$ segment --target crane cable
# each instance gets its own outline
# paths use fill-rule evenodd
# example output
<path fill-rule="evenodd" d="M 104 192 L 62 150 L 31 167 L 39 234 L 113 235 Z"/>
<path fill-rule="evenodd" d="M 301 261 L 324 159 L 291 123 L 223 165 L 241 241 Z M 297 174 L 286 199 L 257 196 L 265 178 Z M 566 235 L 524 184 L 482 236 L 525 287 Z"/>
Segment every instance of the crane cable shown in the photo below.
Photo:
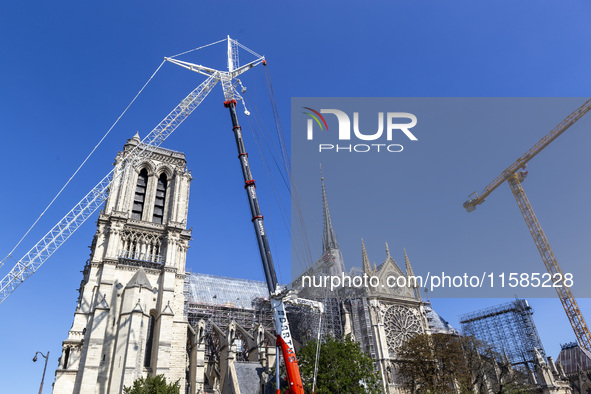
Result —
<path fill-rule="evenodd" d="M 265 171 L 270 182 L 271 189 L 279 207 L 282 217 L 283 221 L 287 228 L 288 236 L 289 234 L 289 229 L 287 217 L 286 209 L 278 195 L 279 191 L 272 173 L 261 142 L 261 137 L 257 131 L 260 126 L 257 127 L 251 119 L 250 117 L 247 117 L 250 127 L 253 131 L 253 135 L 256 146 L 262 161 Z M 280 281 L 282 280 L 281 265 L 277 265 L 279 272 Z M 276 162 L 274 155 L 273 155 L 271 151 L 272 158 Z M 273 236 L 273 241 L 275 244 L 275 239 Z M 266 147 L 269 147 L 268 142 Z M 256 110 L 256 104 L 255 106 L 255 112 Z"/>
<path fill-rule="evenodd" d="M 295 209 L 298 214 L 298 219 L 296 225 L 302 235 L 302 239 L 297 242 L 303 244 L 298 246 L 303 250 L 299 251 L 296 247 L 296 252 L 304 262 L 300 261 L 300 266 L 310 267 L 313 261 L 310 250 L 310 240 L 308 236 L 309 231 L 303 220 L 302 206 L 297 187 L 293 179 L 291 165 L 288 156 L 287 147 L 275 96 L 268 65 L 265 64 L 265 73 L 268 92 L 271 102 L 276 127 L 279 138 L 283 160 L 283 164 L 291 183 L 290 194 Z M 312 215 L 310 215 L 316 227 L 316 225 Z"/>
<path fill-rule="evenodd" d="M 261 131 L 261 135 L 266 136 L 265 141 L 283 181 L 289 192 L 295 208 L 299 215 L 297 215 L 298 219 L 294 224 L 299 231 L 303 236 L 299 238 L 292 238 L 289 230 L 290 237 L 295 243 L 293 244 L 295 253 L 299 264 L 302 271 L 310 267 L 313 260 L 310 251 L 310 240 L 308 236 L 309 231 L 303 220 L 302 209 L 296 186 L 291 173 L 290 163 L 280 119 L 269 73 L 266 70 L 266 82 L 274 117 L 275 130 L 277 134 L 279 142 L 279 148 L 262 119 L 255 99 L 253 106 L 257 126 Z M 281 167 L 276 158 L 276 155 L 281 156 Z M 246 91 L 246 96 L 250 100 L 253 98 Z M 279 206 L 285 211 L 283 205 Z M 287 173 L 287 179 L 283 174 Z M 253 127 L 254 131 L 257 128 Z M 276 196 L 277 200 L 281 202 Z M 285 223 L 287 224 L 286 218 Z"/>
<path fill-rule="evenodd" d="M 254 121 L 249 117 L 247 117 L 251 128 L 254 132 L 254 134 L 261 158 L 266 166 L 266 172 L 270 180 L 270 184 L 272 188 L 274 196 L 280 209 L 284 223 L 287 229 L 287 232 L 291 240 L 291 232 L 290 230 L 287 209 L 279 197 L 279 186 L 274 177 L 265 155 L 264 151 L 259 144 L 258 140 L 264 140 L 266 146 L 278 171 L 285 186 L 291 195 L 289 176 L 287 180 L 284 174 L 290 170 L 285 166 L 286 160 L 283 159 L 285 151 L 278 148 L 275 140 L 271 135 L 260 113 L 256 100 L 251 100 L 254 116 Z M 246 92 L 246 96 L 250 101 L 252 98 L 248 92 Z M 277 155 L 282 156 L 281 160 L 277 160 Z M 299 254 L 298 247 L 293 250 Z M 301 259 L 298 259 L 301 267 Z M 279 130 L 277 129 L 277 133 L 279 136 Z M 256 83 L 254 88 L 256 89 Z"/>
<path fill-rule="evenodd" d="M 282 216 L 283 222 L 286 227 L 288 235 L 291 240 L 291 234 L 288 217 L 289 217 L 287 208 L 279 196 L 279 183 L 274 175 L 269 164 L 265 151 L 269 152 L 274 163 L 281 176 L 283 183 L 290 193 L 291 197 L 291 191 L 289 187 L 290 183 L 285 177 L 283 173 L 289 170 L 283 165 L 283 171 L 275 154 L 281 154 L 264 121 L 259 111 L 256 100 L 251 101 L 254 115 L 254 117 L 247 117 L 250 128 L 253 132 L 258 151 L 265 168 L 266 173 L 270 181 L 269 183 Z M 304 268 L 301 262 L 306 260 L 300 258 L 298 261 L 303 272 Z M 295 254 L 300 254 L 298 248 L 294 248 Z M 305 245 L 302 249 L 309 250 L 309 245 Z M 252 97 L 247 93 L 246 95 L 250 101 Z M 285 160 L 278 160 L 283 164 L 285 164 Z M 281 271 L 278 275 L 282 276 Z M 263 149 L 265 145 L 267 149 Z M 261 141 L 264 141 L 264 146 Z"/>
<path fill-rule="evenodd" d="M 322 318 L 322 313 L 320 313 L 319 316 L 319 323 L 317 339 L 317 345 L 315 359 L 315 360 L 312 389 L 312 394 L 314 394 L 316 387 L 317 378 L 319 361 L 320 351 L 320 343 L 321 339 L 322 323 L 323 323 Z"/>
<path fill-rule="evenodd" d="M 291 178 L 291 163 L 287 158 L 289 157 L 285 141 L 282 125 L 280 120 L 279 113 L 270 76 L 267 64 L 264 68 L 265 72 L 266 80 L 272 107 L 275 122 L 279 137 L 280 144 L 281 148 L 284 165 L 287 171 L 290 178 Z"/>
<path fill-rule="evenodd" d="M 31 231 L 69 184 L 105 139 L 132 105 L 161 68 L 165 62 L 165 60 L 163 60 L 156 70 L 119 116 L 83 161 L 45 208 L 39 216 L 8 254 L 0 263 L 0 267 L 3 265 L 5 260 L 12 256 L 13 253 Z"/>
<path fill-rule="evenodd" d="M 175 58 L 179 56 L 205 48 L 219 43 L 227 41 L 227 40 L 225 37 L 224 39 L 199 47 L 183 52 L 173 56 L 168 57 L 171 58 Z"/>

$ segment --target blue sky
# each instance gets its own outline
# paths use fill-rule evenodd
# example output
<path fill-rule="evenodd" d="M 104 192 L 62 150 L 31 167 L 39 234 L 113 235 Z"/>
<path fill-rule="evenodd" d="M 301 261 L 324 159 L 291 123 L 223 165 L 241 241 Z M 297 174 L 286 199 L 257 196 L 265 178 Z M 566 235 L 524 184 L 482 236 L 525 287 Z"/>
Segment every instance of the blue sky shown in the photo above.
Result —
<path fill-rule="evenodd" d="M 13 2 L 5 4 L 0 15 L 0 40 L 4 61 L 0 63 L 0 115 L 2 122 L 4 180 L 0 200 L 3 224 L 0 229 L 0 255 L 6 255 L 165 57 L 224 38 L 228 34 L 267 57 L 282 122 L 288 132 L 291 97 L 505 97 L 588 96 L 591 30 L 588 23 L 589 5 L 580 1 L 563 4 L 547 1 L 477 3 L 468 1 L 374 2 L 370 4 L 334 2 L 263 3 L 227 2 L 223 6 L 179 1 L 160 3 L 106 1 L 96 6 L 73 1 L 34 4 Z M 185 151 L 194 177 L 188 221 L 194 232 L 187 267 L 196 272 L 262 279 L 228 118 L 219 87 L 165 144 L 168 148 Z M 76 296 L 94 227 L 92 218 L 59 252 L 0 306 L 3 323 L 0 328 L 0 377 L 7 392 L 31 392 L 37 389 L 43 365 L 31 361 L 35 351 L 51 351 L 44 392 L 50 392 L 57 358 L 73 318 Z M 546 177 L 530 178 L 527 186 L 538 215 L 560 260 L 588 265 L 589 213 L 584 209 L 590 188 L 585 176 L 589 164 L 586 153 L 589 140 L 582 129 L 562 137 L 537 159 Z M 18 258 L 110 170 L 114 155 L 137 130 L 145 136 L 202 78 L 166 64 L 133 107 L 14 256 Z M 469 167 L 470 190 L 453 190 L 459 198 L 448 198 L 458 208 L 469 192 L 480 189 L 548 130 L 534 131 L 498 140 L 475 130 L 473 137 L 479 148 L 470 162 L 462 161 L 455 152 L 422 158 L 419 170 L 437 166 L 441 159 L 458 169 Z M 487 211 L 487 238 L 508 232 L 508 238 L 499 238 L 497 249 L 524 250 L 533 261 L 537 254 L 509 191 L 503 186 L 478 210 Z M 559 302 L 533 299 L 536 321 L 548 353 L 557 356 L 559 344 L 573 340 Z M 266 223 L 275 230 L 272 245 L 280 279 L 289 279 L 289 240 L 270 191 L 260 190 Z M 415 265 L 436 255 L 431 238 L 417 231 L 409 240 L 389 235 L 371 237 L 373 260 L 378 261 L 385 240 L 393 251 L 407 247 Z M 453 323 L 456 315 L 503 301 L 498 300 L 434 300 L 434 307 Z M 259 108 L 266 119 L 268 107 L 263 71 L 254 69 L 243 79 L 249 89 L 248 106 Z M 434 211 L 442 202 L 433 193 L 447 184 L 429 185 L 416 178 L 415 190 Z M 223 61 L 224 48 L 191 54 L 186 60 L 218 65 Z M 336 224 L 348 220 L 328 188 Z M 265 183 L 264 165 L 253 158 L 253 169 L 259 185 Z M 458 243 L 457 250 L 438 256 L 445 265 L 464 250 Z M 344 256 L 350 266 L 359 260 L 359 249 L 353 249 Z M 450 233 L 466 220 L 460 207 L 457 221 L 450 222 Z M 319 195 L 306 204 L 319 213 Z M 579 301 L 585 315 L 591 314 L 589 300 Z M 3 277 L 11 264 L 9 260 L 0 272 Z M 490 253 L 484 248 L 476 258 Z"/>

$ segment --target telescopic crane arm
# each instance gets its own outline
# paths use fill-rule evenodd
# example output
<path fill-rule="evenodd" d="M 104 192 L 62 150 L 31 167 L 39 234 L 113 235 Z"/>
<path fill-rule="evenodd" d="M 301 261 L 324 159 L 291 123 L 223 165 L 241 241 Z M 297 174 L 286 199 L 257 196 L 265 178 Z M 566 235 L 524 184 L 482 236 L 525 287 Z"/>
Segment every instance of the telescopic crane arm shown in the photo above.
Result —
<path fill-rule="evenodd" d="M 524 154 L 520 157 L 489 184 L 484 189 L 480 195 L 473 193 L 474 197 L 466 201 L 463 205 L 468 212 L 474 211 L 476 207 L 484 202 L 487 196 L 512 175 L 520 169 L 524 168 L 528 162 L 566 130 L 583 116 L 591 109 L 591 98 L 566 118 Z"/>

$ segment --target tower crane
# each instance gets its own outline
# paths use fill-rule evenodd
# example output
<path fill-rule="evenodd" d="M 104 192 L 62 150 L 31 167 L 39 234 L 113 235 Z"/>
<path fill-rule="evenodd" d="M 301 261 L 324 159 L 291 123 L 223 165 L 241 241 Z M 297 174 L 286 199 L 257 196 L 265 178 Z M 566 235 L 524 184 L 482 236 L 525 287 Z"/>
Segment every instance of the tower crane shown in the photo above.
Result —
<path fill-rule="evenodd" d="M 572 113 L 546 135 L 498 176 L 484 189 L 480 195 L 476 193 L 471 194 L 469 199 L 463 205 L 468 212 L 474 211 L 476 207 L 484 202 L 486 197 L 505 181 L 507 181 L 516 200 L 547 270 L 553 279 L 557 276 L 560 280 L 561 287 L 555 287 L 578 341 L 582 348 L 591 351 L 591 335 L 570 288 L 564 285 L 564 276 L 542 228 L 525 193 L 522 184 L 527 174 L 524 170 L 528 162 L 583 116 L 591 109 L 591 98 Z"/>
<path fill-rule="evenodd" d="M 281 350 L 286 368 L 290 394 L 303 394 L 304 391 L 284 304 L 285 293 L 278 283 L 270 249 L 256 192 L 255 181 L 252 176 L 236 110 L 237 101 L 244 101 L 236 89 L 240 85 L 245 90 L 237 76 L 260 64 L 266 65 L 266 59 L 227 36 L 227 59 L 228 71 L 223 71 L 200 65 L 169 58 L 165 60 L 208 77 L 194 90 L 155 128 L 124 159 L 125 164 L 113 170 L 108 174 L 26 254 L 15 265 L 0 283 L 0 304 L 4 301 L 22 282 L 36 272 L 40 267 L 102 204 L 107 198 L 109 191 L 121 178 L 126 169 L 137 167 L 149 154 L 147 146 L 159 146 L 201 103 L 218 82 L 221 82 L 224 96 L 224 106 L 229 109 L 235 139 L 237 147 L 254 227 L 270 296 L 276 334 L 276 347 Z M 254 55 L 256 59 L 239 67 L 238 46 Z M 277 393 L 279 393 L 279 356 L 276 365 Z"/>

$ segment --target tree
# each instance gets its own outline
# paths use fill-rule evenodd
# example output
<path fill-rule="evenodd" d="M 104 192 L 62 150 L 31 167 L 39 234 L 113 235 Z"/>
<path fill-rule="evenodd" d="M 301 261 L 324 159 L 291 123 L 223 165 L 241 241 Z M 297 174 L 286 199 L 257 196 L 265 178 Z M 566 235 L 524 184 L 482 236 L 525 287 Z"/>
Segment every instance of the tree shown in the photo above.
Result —
<path fill-rule="evenodd" d="M 527 378 L 519 371 L 513 369 L 508 359 L 493 351 L 489 345 L 472 337 L 466 337 L 444 334 L 419 334 L 409 339 L 398 349 L 397 358 L 397 377 L 399 382 L 412 393 L 461 393 L 490 392 L 499 394 L 504 393 L 524 393 L 530 390 L 527 384 Z"/>
<path fill-rule="evenodd" d="M 460 337 L 443 334 L 420 334 L 408 339 L 397 351 L 397 376 L 400 383 L 413 393 L 453 393 L 456 386 L 469 386 L 471 379 L 470 372 L 464 358 Z"/>
<path fill-rule="evenodd" d="M 340 340 L 329 336 L 320 346 L 317 380 L 315 394 L 330 393 L 337 394 L 341 393 L 354 394 L 366 393 L 375 394 L 381 393 L 381 384 L 374 366 L 373 360 L 363 351 L 358 343 L 353 341 L 350 337 Z M 317 346 L 316 341 L 309 341 L 298 353 L 298 362 L 302 379 L 306 392 L 312 392 L 312 388 Z"/>
<path fill-rule="evenodd" d="M 178 381 L 174 383 L 167 384 L 164 374 L 153 377 L 140 378 L 133 382 L 133 387 L 124 387 L 124 394 L 180 394 L 180 386 Z"/>

